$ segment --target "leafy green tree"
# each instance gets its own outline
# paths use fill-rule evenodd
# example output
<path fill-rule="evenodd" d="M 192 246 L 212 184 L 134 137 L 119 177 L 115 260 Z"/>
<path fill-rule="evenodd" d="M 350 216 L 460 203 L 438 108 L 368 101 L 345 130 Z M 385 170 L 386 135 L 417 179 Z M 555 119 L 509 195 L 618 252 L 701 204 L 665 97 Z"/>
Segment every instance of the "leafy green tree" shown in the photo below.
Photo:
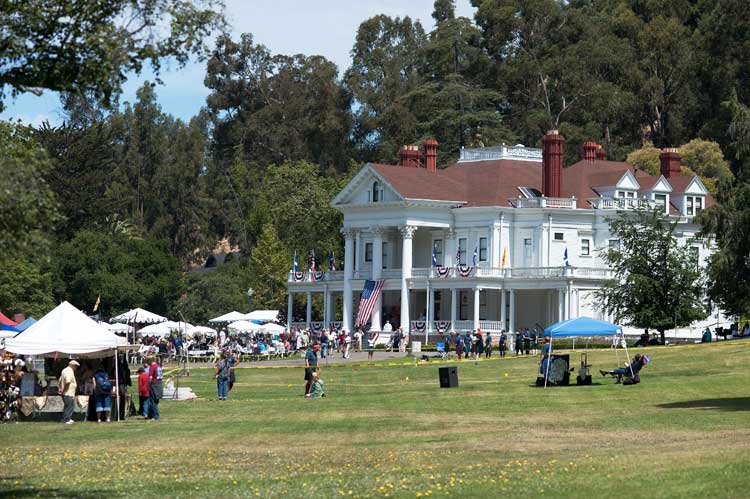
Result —
<path fill-rule="evenodd" d="M 717 191 L 716 204 L 700 213 L 700 221 L 704 235 L 713 239 L 716 245 L 716 251 L 711 254 L 708 269 L 708 296 L 729 314 L 746 316 L 750 314 L 750 251 L 750 240 L 747 236 L 748 227 L 750 227 L 750 184 L 741 182 L 734 186 L 724 179 Z"/>
<path fill-rule="evenodd" d="M 732 180 L 733 174 L 718 143 L 701 139 L 694 139 L 679 148 L 682 164 L 686 165 L 689 169 L 699 176 L 704 184 L 713 194 L 717 194 L 718 183 L 723 180 Z"/>
<path fill-rule="evenodd" d="M 503 123 L 500 109 L 506 99 L 500 93 L 482 86 L 492 62 L 481 46 L 481 33 L 467 18 L 455 16 L 453 1 L 448 0 L 437 0 L 433 14 L 437 24 L 424 47 L 426 65 L 421 71 L 423 82 L 403 98 L 417 121 L 415 138 L 435 138 L 439 144 L 439 162 L 445 164 L 454 162 L 461 147 L 474 145 L 479 142 L 494 144 L 513 141 L 514 136 Z"/>
<path fill-rule="evenodd" d="M 23 1 L 3 2 L 0 12 L 0 26 L 4 26 L 0 46 L 0 111 L 8 91 L 13 96 L 26 92 L 40 94 L 43 89 L 83 93 L 90 92 L 107 104 L 118 93 L 129 72 L 140 73 L 146 63 L 158 75 L 163 60 L 170 59 L 182 68 L 192 55 L 199 56 L 206 53 L 206 39 L 212 32 L 225 28 L 221 0 L 200 0 L 189 2 L 174 0 L 129 0 L 70 2 L 51 0 L 29 0 Z"/>
<path fill-rule="evenodd" d="M 48 269 L 44 270 L 28 259 L 22 258 L 15 258 L 4 255 L 0 259 L 0 310 L 12 317 L 12 313 L 23 313 L 30 317 L 39 318 L 55 307 L 51 275 Z"/>
<path fill-rule="evenodd" d="M 238 150 L 240 159 L 260 169 L 271 163 L 279 164 L 287 161 L 306 160 L 320 165 L 323 170 L 344 171 L 348 168 L 351 126 L 350 99 L 338 81 L 336 65 L 320 56 L 296 56 L 272 55 L 265 46 L 255 44 L 251 34 L 243 34 L 238 42 L 225 35 L 219 38 L 208 62 L 205 83 L 212 91 L 206 100 L 215 126 L 213 148 L 215 157 L 225 165 L 237 159 Z"/>
<path fill-rule="evenodd" d="M 47 155 L 42 147 L 32 139 L 29 128 L 0 121 L 0 211 L 0 242 L 4 254 L 10 258 L 27 258 L 31 256 L 37 257 L 45 255 L 49 247 L 49 241 L 56 224 L 59 220 L 58 206 L 53 191 L 44 179 L 51 165 Z"/>
<path fill-rule="evenodd" d="M 252 253 L 250 264 L 251 283 L 254 291 L 253 298 L 253 309 L 286 309 L 286 285 L 292 257 L 277 236 L 274 227 L 267 223 L 262 230 L 257 244 Z"/>
<path fill-rule="evenodd" d="M 683 327 L 708 316 L 704 302 L 704 277 L 695 256 L 687 245 L 680 244 L 674 234 L 677 224 L 656 211 L 638 211 L 633 213 L 624 213 L 609 220 L 611 234 L 620 240 L 619 248 L 611 248 L 602 255 L 605 262 L 613 270 L 614 278 L 603 285 L 595 294 L 601 310 L 614 316 L 614 320 L 638 328 L 650 328 L 659 330 L 663 344 L 665 331 L 674 327 Z"/>
<path fill-rule="evenodd" d="M 315 165 L 303 161 L 270 166 L 259 187 L 253 213 L 252 225 L 254 233 L 261 234 L 266 230 L 265 225 L 271 224 L 275 235 L 283 242 L 288 250 L 297 250 L 301 256 L 314 249 L 318 255 L 327 255 L 331 251 L 341 254 L 339 250 L 342 246 L 339 230 L 342 222 L 341 214 L 330 206 L 330 201 L 343 186 L 343 181 L 320 175 Z"/>
<path fill-rule="evenodd" d="M 686 175 L 698 175 L 712 194 L 716 194 L 719 181 L 732 179 L 733 175 L 729 167 L 729 163 L 725 159 L 718 143 L 699 139 L 694 139 L 679 148 L 681 156 L 681 174 Z M 632 152 L 627 157 L 627 162 L 644 170 L 653 175 L 660 175 L 660 159 L 661 149 L 655 147 L 648 141 L 643 147 Z"/>
<path fill-rule="evenodd" d="M 184 285 L 179 270 L 180 266 L 178 260 L 171 256 L 163 243 L 83 229 L 71 241 L 61 245 L 54 258 L 54 281 L 57 297 L 69 301 L 82 310 L 90 310 L 97 298 L 101 296 L 101 310 L 104 318 L 134 307 L 141 307 L 163 315 L 172 312 Z"/>
<path fill-rule="evenodd" d="M 750 315 L 750 239 L 747 235 L 750 227 L 750 186 L 747 163 L 750 158 L 750 109 L 739 102 L 736 95 L 727 104 L 733 115 L 729 131 L 732 149 L 736 152 L 735 159 L 742 165 L 734 183 L 725 178 L 720 180 L 714 205 L 700 213 L 699 221 L 703 227 L 702 234 L 713 239 L 717 249 L 711 256 L 708 271 L 708 295 L 727 312 L 736 315 Z"/>
<path fill-rule="evenodd" d="M 422 81 L 420 72 L 425 66 L 423 47 L 428 39 L 421 24 L 408 18 L 393 18 L 383 15 L 377 15 L 360 24 L 352 52 L 353 63 L 344 76 L 345 84 L 355 102 L 355 112 L 354 139 L 366 159 L 380 161 L 396 161 L 399 147 L 416 139 L 417 120 L 401 98 L 416 88 Z"/>
<path fill-rule="evenodd" d="M 247 262 L 241 261 L 233 261 L 219 266 L 215 269 L 189 272 L 186 279 L 186 289 L 179 301 L 178 308 L 185 316 L 187 321 L 199 324 L 205 324 L 210 319 L 234 310 L 241 311 L 247 310 L 249 305 L 247 291 L 250 286 L 250 274 Z"/>

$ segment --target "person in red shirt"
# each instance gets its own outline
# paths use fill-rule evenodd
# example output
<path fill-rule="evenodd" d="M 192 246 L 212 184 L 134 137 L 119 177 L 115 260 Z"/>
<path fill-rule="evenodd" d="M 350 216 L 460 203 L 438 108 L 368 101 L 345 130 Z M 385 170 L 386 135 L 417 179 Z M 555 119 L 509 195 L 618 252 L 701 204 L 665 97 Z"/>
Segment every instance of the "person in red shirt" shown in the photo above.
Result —
<path fill-rule="evenodd" d="M 138 383 L 139 403 L 139 407 L 138 412 L 140 416 L 146 417 L 146 403 L 149 398 L 150 394 L 149 387 L 149 376 L 143 367 L 138 368 Z"/>

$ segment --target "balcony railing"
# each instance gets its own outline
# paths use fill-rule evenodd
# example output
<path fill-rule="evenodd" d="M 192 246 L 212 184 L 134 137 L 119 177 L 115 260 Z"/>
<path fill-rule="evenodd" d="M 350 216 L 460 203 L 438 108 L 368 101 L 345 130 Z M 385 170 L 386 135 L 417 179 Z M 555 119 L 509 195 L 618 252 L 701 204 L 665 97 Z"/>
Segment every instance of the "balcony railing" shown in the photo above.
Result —
<path fill-rule="evenodd" d="M 510 198 L 509 201 L 514 208 L 544 208 L 567 209 L 576 209 L 577 205 L 576 197 L 568 198 L 542 197 L 536 198 Z"/>
<path fill-rule="evenodd" d="M 649 209 L 654 209 L 657 205 L 654 201 L 640 198 L 623 198 L 602 197 L 598 198 L 591 198 L 588 200 L 595 209 L 610 210 L 626 210 Z"/>
<path fill-rule="evenodd" d="M 456 267 L 442 268 L 412 268 L 411 278 L 419 280 L 448 278 L 509 279 L 578 278 L 607 279 L 612 277 L 611 269 L 599 268 L 564 266 L 556 267 L 525 267 L 505 268 L 481 267 L 463 267 L 461 273 Z M 315 282 L 344 281 L 344 272 L 340 271 L 331 272 L 313 273 L 307 272 L 289 273 L 289 282 Z M 382 271 L 381 278 L 386 279 L 401 279 L 401 269 Z M 352 274 L 354 280 L 372 279 L 370 271 L 359 271 Z"/>

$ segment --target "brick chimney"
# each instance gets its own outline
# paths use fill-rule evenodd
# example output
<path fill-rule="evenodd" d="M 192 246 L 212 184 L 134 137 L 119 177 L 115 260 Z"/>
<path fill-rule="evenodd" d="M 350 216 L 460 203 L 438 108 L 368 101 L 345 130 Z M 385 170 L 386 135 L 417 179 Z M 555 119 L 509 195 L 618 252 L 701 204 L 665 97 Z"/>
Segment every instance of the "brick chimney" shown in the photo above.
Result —
<path fill-rule="evenodd" d="M 681 158 L 678 148 L 664 148 L 659 157 L 661 163 L 660 167 L 660 171 L 663 176 L 668 179 L 671 178 L 679 177 L 681 170 L 680 166 Z"/>
<path fill-rule="evenodd" d="M 402 166 L 407 166 L 408 158 L 408 146 L 402 146 L 399 150 L 399 165 Z"/>
<path fill-rule="evenodd" d="M 438 142 L 433 139 L 428 139 L 423 141 L 424 155 L 424 164 L 425 168 L 429 171 L 435 172 L 437 168 L 437 150 Z"/>
<path fill-rule="evenodd" d="M 597 154 L 596 154 L 598 146 L 599 145 L 592 141 L 587 141 L 582 144 L 582 159 L 585 161 L 594 162 L 597 158 Z"/>
<path fill-rule="evenodd" d="M 596 158 L 598 160 L 602 160 L 602 161 L 607 159 L 607 154 L 606 149 L 604 149 L 602 145 L 598 144 L 597 143 L 597 148 L 595 152 Z"/>
<path fill-rule="evenodd" d="M 550 130 L 542 139 L 543 170 L 542 173 L 542 189 L 544 197 L 560 197 L 561 193 L 563 158 L 563 149 L 564 137 L 556 130 Z"/>

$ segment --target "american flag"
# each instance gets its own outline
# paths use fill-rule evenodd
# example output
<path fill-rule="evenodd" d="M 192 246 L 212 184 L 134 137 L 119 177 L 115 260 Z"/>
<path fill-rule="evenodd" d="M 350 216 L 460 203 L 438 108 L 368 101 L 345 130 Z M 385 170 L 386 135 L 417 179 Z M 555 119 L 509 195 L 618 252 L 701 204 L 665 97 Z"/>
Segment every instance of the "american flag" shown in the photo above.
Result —
<path fill-rule="evenodd" d="M 384 283 L 383 278 L 378 280 L 367 280 L 361 293 L 358 314 L 355 323 L 355 327 L 363 326 L 369 321 L 376 303 L 383 287 Z"/>
<path fill-rule="evenodd" d="M 336 268 L 334 254 L 332 251 L 329 256 L 329 271 L 334 272 L 332 271 L 336 271 Z"/>

